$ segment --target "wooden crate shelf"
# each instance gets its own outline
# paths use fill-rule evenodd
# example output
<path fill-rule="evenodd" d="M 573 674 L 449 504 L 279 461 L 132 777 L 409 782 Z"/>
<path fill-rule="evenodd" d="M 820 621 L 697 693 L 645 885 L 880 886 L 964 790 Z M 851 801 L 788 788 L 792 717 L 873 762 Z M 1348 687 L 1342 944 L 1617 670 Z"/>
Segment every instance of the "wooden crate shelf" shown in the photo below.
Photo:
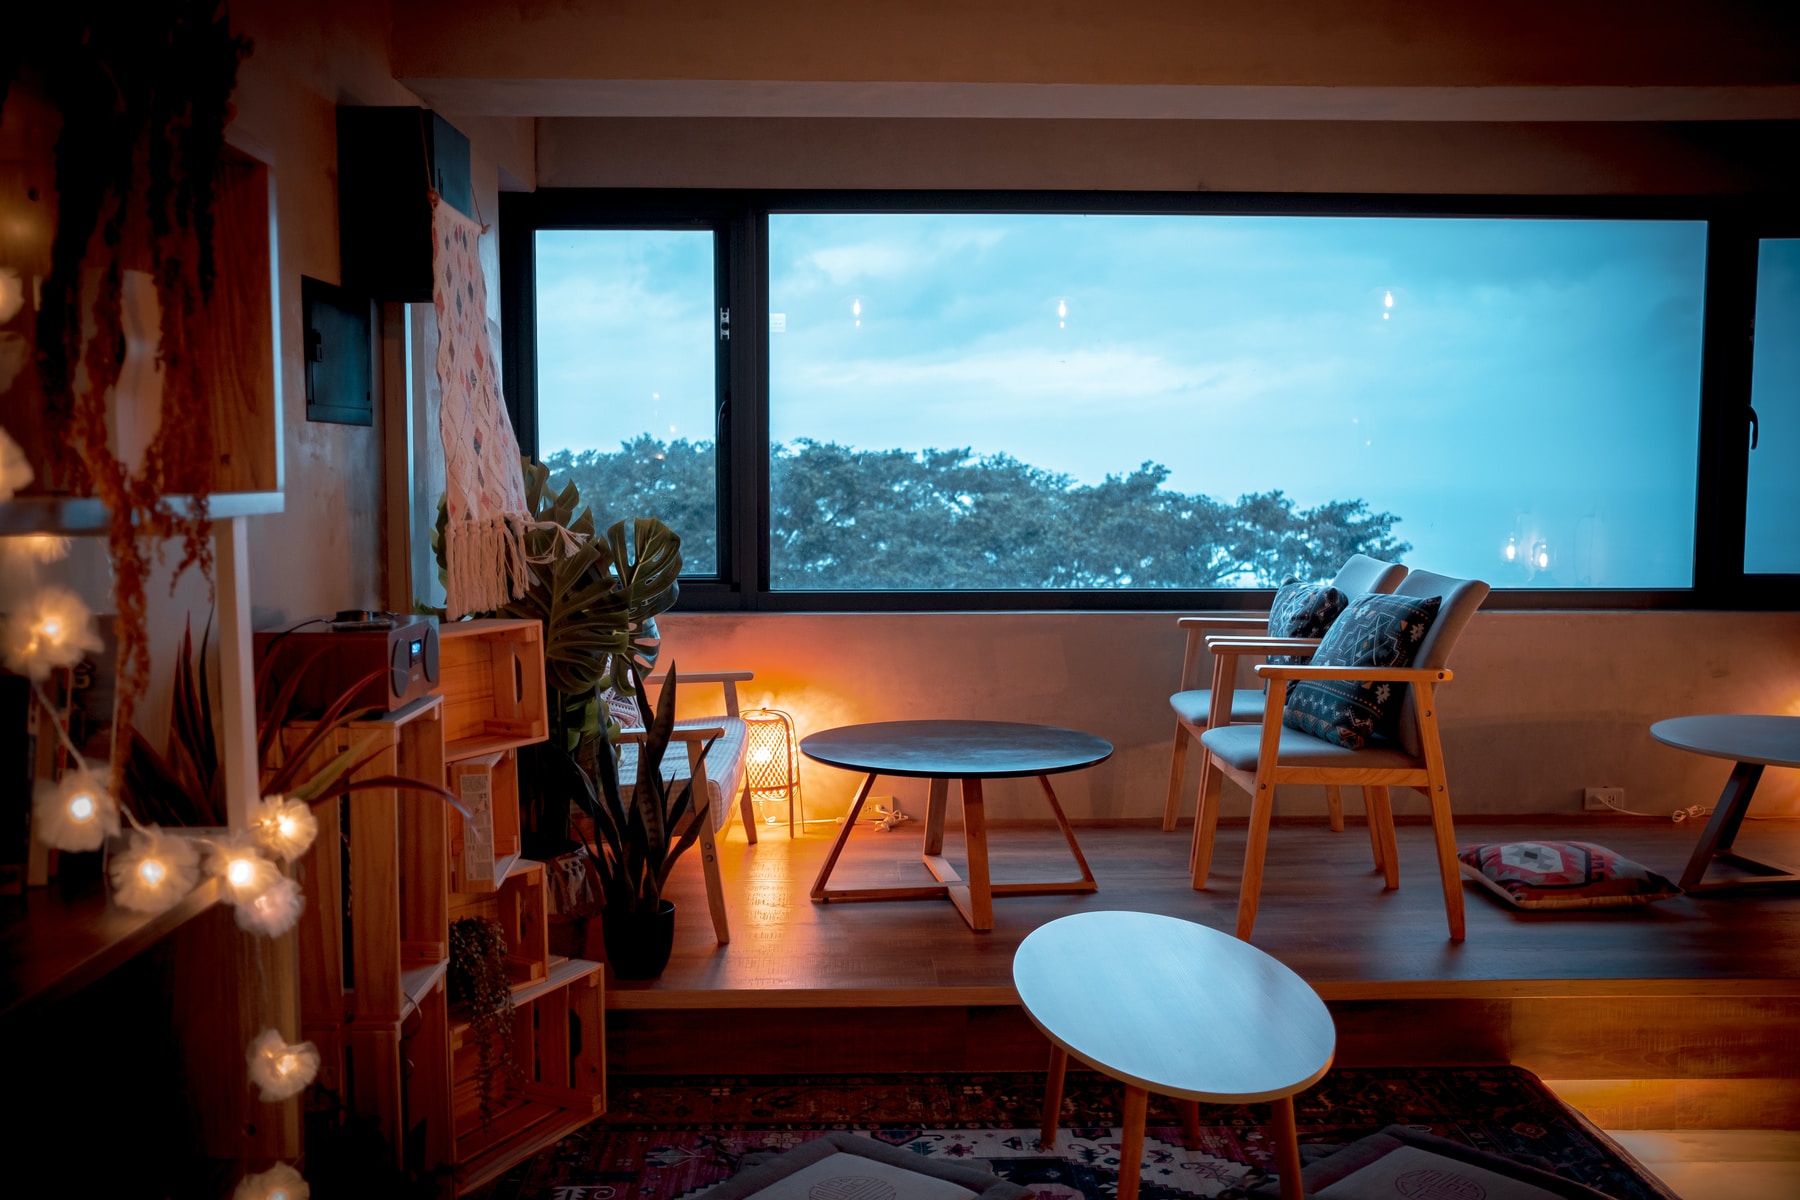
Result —
<path fill-rule="evenodd" d="M 449 761 L 459 761 L 545 740 L 548 734 L 547 703 L 541 624 L 535 620 L 483 619 L 442 624 L 439 629 L 440 647 L 439 688 L 446 697 L 446 756 Z"/>
<path fill-rule="evenodd" d="M 475 893 L 496 891 L 522 852 L 518 802 L 518 763 L 515 751 L 504 750 L 448 763 L 449 789 L 458 795 L 474 815 L 468 818 L 452 811 L 450 819 L 450 886 L 456 892 Z"/>
<path fill-rule="evenodd" d="M 548 900 L 544 864 L 520 858 L 514 862 L 498 888 L 490 893 L 454 893 L 451 898 L 451 920 L 474 916 L 497 921 L 504 930 L 508 948 L 507 963 L 509 973 L 515 984 L 535 982 L 547 978 L 550 962 L 548 935 Z"/>
<path fill-rule="evenodd" d="M 459 1192 L 481 1186 L 548 1143 L 580 1127 L 606 1110 L 603 977 L 599 963 L 566 959 L 558 963 L 551 977 L 535 987 L 516 992 L 512 1053 L 525 1078 L 504 1100 L 497 1099 L 493 1121 L 483 1124 L 474 1072 L 480 1051 L 469 1034 L 468 1018 L 453 1013 L 450 1031 L 454 1078 L 454 1109 Z"/>

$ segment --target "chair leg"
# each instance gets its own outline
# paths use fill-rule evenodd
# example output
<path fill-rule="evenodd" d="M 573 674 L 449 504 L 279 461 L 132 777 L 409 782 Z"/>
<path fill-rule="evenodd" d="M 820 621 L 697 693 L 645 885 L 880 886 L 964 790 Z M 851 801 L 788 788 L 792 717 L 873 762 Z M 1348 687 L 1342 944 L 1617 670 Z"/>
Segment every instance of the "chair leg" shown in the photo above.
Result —
<path fill-rule="evenodd" d="M 1376 870 L 1385 870 L 1385 863 L 1379 823 L 1369 798 L 1368 789 L 1364 788 L 1366 822 L 1373 863 Z"/>
<path fill-rule="evenodd" d="M 1384 786 L 1371 786 L 1364 788 L 1372 838 L 1376 843 L 1376 865 L 1384 872 L 1386 888 L 1397 889 L 1399 882 L 1397 844 L 1391 808 L 1390 789 Z"/>
<path fill-rule="evenodd" d="M 1238 906 L 1236 936 L 1241 940 L 1250 941 L 1258 909 L 1265 856 L 1272 813 L 1275 788 L 1272 780 L 1263 778 L 1260 771 L 1252 801 L 1252 806 Z"/>
<path fill-rule="evenodd" d="M 1463 941 L 1466 933 L 1462 876 L 1458 859 L 1447 785 L 1443 777 L 1439 775 L 1431 780 L 1428 796 L 1445 903 L 1451 941 Z"/>
<path fill-rule="evenodd" d="M 1193 889 L 1202 891 L 1206 885 L 1213 855 L 1219 811 L 1221 806 L 1222 774 L 1216 767 L 1209 754 L 1203 754 L 1202 774 L 1197 799 L 1195 819 L 1190 851 L 1190 867 Z"/>
<path fill-rule="evenodd" d="M 745 832 L 747 844 L 754 845 L 758 840 L 757 827 L 747 771 L 740 795 L 739 804 L 742 822 Z"/>
<path fill-rule="evenodd" d="M 710 812 L 700 814 L 701 828 L 699 841 L 709 908 L 715 929 L 716 940 L 721 945 L 730 943 L 730 936 L 714 833 Z"/>
<path fill-rule="evenodd" d="M 1345 826 L 1341 790 L 1338 785 L 1326 785 L 1325 789 L 1331 828 L 1334 832 L 1344 832 Z"/>
<path fill-rule="evenodd" d="M 1174 738 L 1169 782 L 1162 822 L 1162 830 L 1166 832 L 1174 830 L 1178 820 L 1187 754 L 1191 738 L 1187 725 L 1178 718 Z"/>

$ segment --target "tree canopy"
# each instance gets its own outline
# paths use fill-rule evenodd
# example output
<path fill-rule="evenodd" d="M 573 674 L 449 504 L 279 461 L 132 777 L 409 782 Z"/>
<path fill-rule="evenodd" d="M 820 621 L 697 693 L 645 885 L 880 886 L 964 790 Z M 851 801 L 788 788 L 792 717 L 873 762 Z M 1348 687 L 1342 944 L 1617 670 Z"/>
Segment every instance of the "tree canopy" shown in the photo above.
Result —
<path fill-rule="evenodd" d="M 772 587 L 799 590 L 1189 589 L 1277 585 L 1287 578 L 1326 579 L 1355 551 L 1395 561 L 1411 548 L 1393 535 L 1399 516 L 1370 510 L 1361 499 L 1333 501 L 1302 510 L 1279 490 L 1240 496 L 1234 503 L 1166 488 L 1168 469 L 1154 461 L 1091 486 L 1002 454 L 976 455 L 970 449 L 866 450 L 800 438 L 775 448 L 771 460 L 769 531 Z M 556 482 L 573 481 L 595 511 L 597 524 L 629 516 L 656 516 L 680 533 L 690 574 L 717 570 L 717 462 L 712 442 L 661 441 L 644 434 L 613 451 L 554 452 L 544 460 Z"/>

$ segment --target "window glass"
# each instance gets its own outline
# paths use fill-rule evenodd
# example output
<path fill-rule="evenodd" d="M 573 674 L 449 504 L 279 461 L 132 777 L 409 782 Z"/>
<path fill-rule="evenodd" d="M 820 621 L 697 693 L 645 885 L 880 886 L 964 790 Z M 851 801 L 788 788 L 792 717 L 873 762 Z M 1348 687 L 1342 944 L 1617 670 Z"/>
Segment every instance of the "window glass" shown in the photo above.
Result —
<path fill-rule="evenodd" d="M 1705 232 L 1701 221 L 778 213 L 769 218 L 770 577 L 775 590 L 1269 587 L 1289 575 L 1324 577 L 1356 549 L 1504 587 L 1681 588 L 1692 584 Z"/>
<path fill-rule="evenodd" d="M 1751 573 L 1800 573 L 1800 239 L 1764 240 L 1759 247 L 1755 323 L 1755 345 L 1751 403 L 1757 415 L 1757 441 L 1750 455 L 1746 523 L 1745 571 Z"/>
<path fill-rule="evenodd" d="M 552 486 L 575 481 L 600 531 L 619 519 L 656 516 L 680 534 L 686 575 L 712 575 L 718 571 L 714 234 L 709 230 L 539 230 L 535 247 L 539 457 L 552 471 Z"/>

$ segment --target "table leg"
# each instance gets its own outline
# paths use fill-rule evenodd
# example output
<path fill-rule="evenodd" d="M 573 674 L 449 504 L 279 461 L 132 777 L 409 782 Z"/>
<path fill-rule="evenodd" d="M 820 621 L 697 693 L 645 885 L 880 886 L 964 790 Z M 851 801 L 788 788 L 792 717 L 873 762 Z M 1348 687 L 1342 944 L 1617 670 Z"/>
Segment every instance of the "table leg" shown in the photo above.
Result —
<path fill-rule="evenodd" d="M 1064 1048 L 1053 1044 L 1049 1061 L 1040 1135 L 1041 1146 L 1046 1150 L 1053 1150 L 1058 1137 L 1061 1103 L 1066 1074 L 1068 1055 Z"/>
<path fill-rule="evenodd" d="M 1144 1089 L 1127 1084 L 1125 1091 L 1122 1121 L 1118 1184 L 1116 1194 L 1117 1200 L 1137 1200 L 1140 1185 L 1146 1122 L 1148 1092 Z"/>
<path fill-rule="evenodd" d="M 1707 825 L 1686 866 L 1679 884 L 1686 892 L 1706 892 L 1749 885 L 1800 882 L 1800 872 L 1733 853 L 1732 848 L 1764 769 L 1764 764 L 1739 762 L 1726 782 Z M 1740 880 L 1726 880 L 1711 884 L 1702 881 L 1715 857 L 1754 873 L 1753 877 Z"/>
<path fill-rule="evenodd" d="M 1284 1096 L 1272 1103 L 1276 1161 L 1279 1177 L 1282 1200 L 1303 1200 L 1303 1195 L 1296 1119 L 1292 1096 Z"/>
<path fill-rule="evenodd" d="M 993 925 L 991 882 L 986 834 L 983 783 L 979 778 L 964 778 L 961 782 L 968 871 L 969 918 L 972 929 L 982 931 L 991 930 Z"/>
<path fill-rule="evenodd" d="M 826 887 L 829 877 L 853 830 L 861 809 L 876 779 L 876 775 L 870 774 L 865 779 L 857 793 L 825 862 L 816 878 L 811 891 L 811 898 L 816 901 L 824 901 Z"/>
<path fill-rule="evenodd" d="M 1183 1099 L 1176 1101 L 1181 1120 L 1183 1145 L 1189 1149 L 1199 1149 L 1201 1137 L 1198 1101 Z"/>
<path fill-rule="evenodd" d="M 928 805 L 926 817 L 924 855 L 942 855 L 949 779 L 945 778 L 931 778 L 928 787 Z"/>

